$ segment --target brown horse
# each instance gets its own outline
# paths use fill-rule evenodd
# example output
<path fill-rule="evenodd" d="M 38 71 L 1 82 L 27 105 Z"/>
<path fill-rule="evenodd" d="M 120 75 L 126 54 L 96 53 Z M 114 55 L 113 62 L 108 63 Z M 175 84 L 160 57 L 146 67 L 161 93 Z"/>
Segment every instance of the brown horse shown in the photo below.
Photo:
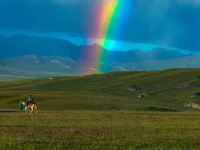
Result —
<path fill-rule="evenodd" d="M 24 110 L 27 114 L 27 110 L 29 110 L 30 108 L 31 112 L 29 113 L 32 113 L 35 109 L 36 115 L 38 112 L 38 105 L 33 101 L 34 102 L 30 102 L 27 107 L 25 102 L 22 102 L 22 105 L 24 106 Z"/>

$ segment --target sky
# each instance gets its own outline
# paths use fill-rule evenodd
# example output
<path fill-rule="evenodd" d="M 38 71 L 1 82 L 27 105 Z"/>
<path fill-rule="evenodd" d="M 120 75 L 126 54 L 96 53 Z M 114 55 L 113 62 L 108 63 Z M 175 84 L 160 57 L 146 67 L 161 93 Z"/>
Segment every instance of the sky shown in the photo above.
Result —
<path fill-rule="evenodd" d="M 114 16 L 112 28 L 106 32 L 108 41 L 117 43 L 114 47 L 110 47 L 110 49 L 122 50 L 127 50 L 133 48 L 141 48 L 147 50 L 157 45 L 164 47 L 168 47 L 183 51 L 187 50 L 193 53 L 200 52 L 200 0 L 19 0 L 0 0 L 0 33 L 9 34 L 21 33 L 42 36 L 52 36 L 56 38 L 71 40 L 73 43 L 82 44 L 92 44 L 96 42 L 100 44 L 98 41 L 103 38 L 103 35 L 95 34 L 93 32 L 95 26 L 98 22 L 98 11 L 99 5 L 105 5 L 110 1 L 119 1 L 120 9 Z"/>

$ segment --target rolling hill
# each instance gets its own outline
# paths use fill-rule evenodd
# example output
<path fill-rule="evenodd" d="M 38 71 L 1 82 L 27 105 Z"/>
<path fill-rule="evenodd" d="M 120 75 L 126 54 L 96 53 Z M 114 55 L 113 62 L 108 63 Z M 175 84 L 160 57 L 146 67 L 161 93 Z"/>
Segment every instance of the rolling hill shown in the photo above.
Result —
<path fill-rule="evenodd" d="M 32 94 L 35 98 L 39 105 L 41 110 L 149 110 L 172 111 L 184 111 L 184 103 L 189 102 L 194 102 L 198 103 L 200 99 L 200 69 L 171 69 L 173 70 L 159 71 L 137 72 L 120 72 L 98 75 L 93 75 L 74 77 L 61 77 L 51 78 L 29 79 L 6 82 L 1 82 L 0 87 L 0 109 L 17 109 L 17 104 L 22 96 L 27 98 L 28 94 Z"/>

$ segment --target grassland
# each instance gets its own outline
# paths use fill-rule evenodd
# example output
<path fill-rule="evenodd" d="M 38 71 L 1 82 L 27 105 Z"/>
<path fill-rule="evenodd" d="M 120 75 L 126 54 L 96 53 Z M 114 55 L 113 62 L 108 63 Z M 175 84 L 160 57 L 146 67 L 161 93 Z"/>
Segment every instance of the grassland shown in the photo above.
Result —
<path fill-rule="evenodd" d="M 38 103 L 41 110 L 59 111 L 70 110 L 127 110 L 142 111 L 146 110 L 179 111 L 185 111 L 183 103 L 190 102 L 200 103 L 200 69 L 172 69 L 174 70 L 142 72 L 123 72 L 100 75 L 92 75 L 77 77 L 56 77 L 50 80 L 49 78 L 16 80 L 4 82 L 0 82 L 0 109 L 17 109 L 17 105 L 21 96 L 26 98 L 31 93 Z M 142 94 L 147 94 L 142 98 L 137 98 Z"/>
<path fill-rule="evenodd" d="M 172 149 L 176 150 L 180 149 L 181 150 L 200 149 L 200 113 L 168 113 L 164 112 L 160 113 L 156 112 L 141 112 L 119 111 L 107 112 L 109 111 L 68 111 L 64 112 L 40 112 L 37 117 L 34 114 L 28 115 L 11 112 L 0 112 L 0 149 L 4 149 L 8 150 L 13 149 L 17 150 L 42 149 L 58 149 L 81 150 L 117 150 L 152 149 L 167 150 Z"/>
<path fill-rule="evenodd" d="M 45 149 L 94 150 L 110 150 L 159 149 L 169 150 L 167 149 L 181 150 L 200 149 L 200 113 L 195 110 L 183 108 L 184 103 L 189 102 L 200 103 L 200 69 L 172 69 L 174 70 L 143 72 L 125 72 L 113 73 L 102 75 L 93 75 L 78 77 L 59 77 L 35 79 L 24 79 L 5 77 L 0 76 L 0 149 L 13 150 Z M 39 105 L 39 114 L 22 114 L 15 112 L 18 108 L 18 103 L 21 97 L 26 97 L 31 93 Z M 146 96 L 138 98 L 142 93 Z"/>

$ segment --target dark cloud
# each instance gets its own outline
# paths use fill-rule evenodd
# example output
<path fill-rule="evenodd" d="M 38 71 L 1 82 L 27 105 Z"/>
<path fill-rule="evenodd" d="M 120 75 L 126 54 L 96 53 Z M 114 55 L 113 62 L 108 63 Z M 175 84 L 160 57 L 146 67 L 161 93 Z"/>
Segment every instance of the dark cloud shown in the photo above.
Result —
<path fill-rule="evenodd" d="M 140 42 L 160 44 L 171 46 L 183 49 L 189 49 L 195 51 L 200 51 L 200 4 L 199 0 L 127 0 L 128 6 L 126 6 L 120 10 L 127 11 L 122 19 L 120 16 L 122 13 L 118 12 L 116 19 L 116 25 L 114 25 L 112 30 L 108 34 L 110 38 L 115 39 L 133 42 Z M 100 0 L 22 0 L 18 1 L 14 0 L 0 0 L 0 28 L 6 28 L 47 32 L 72 32 L 87 35 L 91 35 L 91 28 L 93 27 L 96 15 L 95 10 L 98 6 Z"/>
<path fill-rule="evenodd" d="M 69 1 L 68 6 L 65 2 L 61 6 L 62 0 L 21 0 L 20 1 L 10 0 L 0 1 L 1 8 L 0 13 L 0 27 L 3 28 L 8 28 L 25 29 L 43 31 L 50 31 L 73 32 L 84 32 L 86 29 L 86 23 L 89 22 L 88 17 L 89 13 L 88 12 L 87 3 L 83 3 L 83 0 L 78 3 L 71 3 L 71 1 Z"/>

